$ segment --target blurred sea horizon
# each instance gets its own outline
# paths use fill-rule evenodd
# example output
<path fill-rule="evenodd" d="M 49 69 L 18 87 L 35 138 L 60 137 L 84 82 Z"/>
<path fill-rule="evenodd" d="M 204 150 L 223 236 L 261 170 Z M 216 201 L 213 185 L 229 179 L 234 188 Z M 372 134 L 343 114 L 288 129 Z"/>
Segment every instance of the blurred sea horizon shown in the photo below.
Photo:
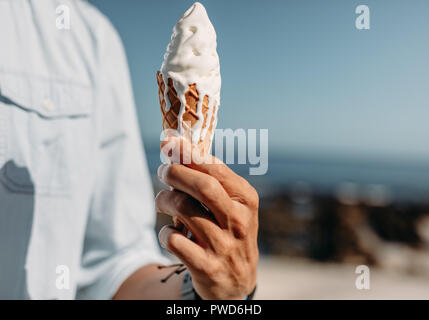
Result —
<path fill-rule="evenodd" d="M 229 165 L 233 170 L 251 182 L 260 194 L 261 198 L 267 196 L 274 196 L 287 190 L 292 190 L 298 188 L 304 188 L 308 194 L 321 195 L 339 193 L 344 188 L 352 192 L 368 193 L 372 190 L 382 194 L 393 202 L 429 203 L 429 165 L 422 161 L 387 159 L 353 158 L 349 156 L 326 155 L 303 153 L 293 153 L 286 155 L 279 152 L 271 152 L 268 159 L 268 170 L 266 174 L 261 176 L 249 175 L 249 168 L 253 166 L 249 164 L 241 165 L 237 164 Z M 152 175 L 156 175 L 156 171 L 161 162 L 159 148 L 158 146 L 146 146 L 145 150 L 149 169 Z"/>

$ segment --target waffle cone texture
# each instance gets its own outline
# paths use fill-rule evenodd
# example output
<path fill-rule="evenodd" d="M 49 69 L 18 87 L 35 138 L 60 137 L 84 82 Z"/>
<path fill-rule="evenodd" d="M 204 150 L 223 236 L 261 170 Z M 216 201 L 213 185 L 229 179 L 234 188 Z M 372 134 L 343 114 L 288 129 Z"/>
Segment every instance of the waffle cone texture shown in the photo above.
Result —
<path fill-rule="evenodd" d="M 178 129 L 179 119 L 178 119 L 181 107 L 181 102 L 174 87 L 172 79 L 168 77 L 167 95 L 170 105 L 169 111 L 165 110 L 166 103 L 165 98 L 165 83 L 162 75 L 158 70 L 157 75 L 157 80 L 159 91 L 159 100 L 162 116 L 162 125 L 163 129 Z M 195 84 L 190 84 L 188 90 L 185 94 L 186 105 L 183 115 L 183 125 L 181 134 L 185 137 L 191 140 L 191 132 L 192 128 L 199 119 L 197 112 L 197 106 L 200 98 Z M 210 153 L 211 139 L 214 128 L 214 122 L 217 110 L 214 109 L 212 117 L 204 139 L 198 141 L 199 148 L 205 153 Z M 206 94 L 202 104 L 203 123 L 201 132 L 207 126 L 207 122 L 209 98 Z"/>

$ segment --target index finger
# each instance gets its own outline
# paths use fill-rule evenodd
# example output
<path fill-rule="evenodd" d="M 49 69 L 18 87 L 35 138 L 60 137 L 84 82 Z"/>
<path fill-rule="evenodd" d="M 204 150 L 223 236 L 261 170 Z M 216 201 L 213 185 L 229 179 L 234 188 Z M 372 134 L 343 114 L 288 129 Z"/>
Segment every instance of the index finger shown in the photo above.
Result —
<path fill-rule="evenodd" d="M 178 137 L 169 137 L 161 142 L 161 152 L 173 162 L 182 164 L 193 169 L 209 175 L 217 179 L 231 198 L 233 200 L 243 203 L 254 202 L 255 194 L 257 198 L 257 193 L 251 185 L 245 179 L 238 175 L 219 159 L 207 153 L 202 153 L 198 147 L 192 145 L 188 140 Z"/>

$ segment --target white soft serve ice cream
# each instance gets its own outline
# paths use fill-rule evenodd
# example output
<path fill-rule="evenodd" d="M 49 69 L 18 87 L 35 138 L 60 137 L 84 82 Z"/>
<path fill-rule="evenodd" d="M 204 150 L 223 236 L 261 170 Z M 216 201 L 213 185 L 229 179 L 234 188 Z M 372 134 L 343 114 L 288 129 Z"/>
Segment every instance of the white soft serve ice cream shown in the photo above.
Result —
<path fill-rule="evenodd" d="M 215 117 L 213 125 L 215 129 L 217 121 L 217 112 L 220 101 L 220 96 L 221 82 L 219 58 L 216 49 L 217 45 L 215 29 L 211 23 L 203 5 L 197 2 L 190 7 L 178 21 L 174 27 L 172 36 L 166 52 L 164 56 L 164 61 L 161 68 L 161 73 L 165 84 L 165 88 L 168 88 L 168 79 L 171 78 L 178 97 L 181 102 L 181 108 L 178 117 L 178 131 L 182 134 L 184 106 L 186 105 L 185 94 L 188 90 L 188 86 L 195 83 L 199 97 L 199 101 L 197 107 L 197 113 L 199 120 L 192 126 L 192 143 L 197 144 L 199 140 L 204 140 L 213 117 Z M 204 119 L 202 107 L 203 99 L 207 94 L 209 101 L 207 115 L 205 124 L 203 124 Z M 166 112 L 170 107 L 170 103 L 165 89 L 164 92 L 166 104 Z"/>

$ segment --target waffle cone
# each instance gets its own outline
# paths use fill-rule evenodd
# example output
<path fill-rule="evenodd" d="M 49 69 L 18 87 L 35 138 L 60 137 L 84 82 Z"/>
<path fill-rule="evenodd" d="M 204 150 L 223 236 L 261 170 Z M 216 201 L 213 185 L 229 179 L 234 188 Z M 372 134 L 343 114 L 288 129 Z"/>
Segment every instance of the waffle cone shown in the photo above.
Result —
<path fill-rule="evenodd" d="M 162 74 L 158 71 L 157 74 L 157 81 L 159 89 L 159 100 L 163 119 L 162 120 L 162 125 L 163 129 L 178 129 L 178 117 L 181 107 L 181 103 L 178 97 L 171 78 L 168 79 L 168 88 L 167 95 L 171 106 L 167 112 L 165 109 L 166 104 L 164 91 L 165 89 L 165 85 Z M 199 119 L 197 112 L 197 106 L 200 98 L 195 84 L 190 84 L 185 95 L 186 102 L 185 111 L 183 115 L 183 130 L 182 135 L 190 140 L 191 140 L 191 129 Z M 213 115 L 212 117 L 204 139 L 198 141 L 198 146 L 203 153 L 210 153 L 211 141 L 212 133 L 214 129 L 214 122 L 216 110 L 213 110 Z M 206 94 L 202 103 L 203 123 L 202 130 L 206 128 L 207 122 L 209 98 Z"/>

